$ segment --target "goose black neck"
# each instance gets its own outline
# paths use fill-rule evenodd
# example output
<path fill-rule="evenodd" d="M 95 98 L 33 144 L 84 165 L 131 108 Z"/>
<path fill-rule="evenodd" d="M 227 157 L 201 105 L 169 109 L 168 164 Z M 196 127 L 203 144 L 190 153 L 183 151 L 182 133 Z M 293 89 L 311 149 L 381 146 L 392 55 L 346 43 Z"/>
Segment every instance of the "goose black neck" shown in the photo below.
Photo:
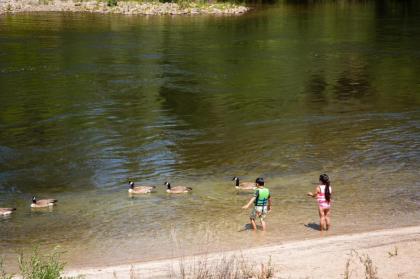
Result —
<path fill-rule="evenodd" d="M 239 178 L 237 178 L 236 181 L 236 186 L 239 186 L 240 182 L 239 184 Z"/>
<path fill-rule="evenodd" d="M 167 183 L 167 189 L 171 189 L 171 187 L 170 183 Z"/>

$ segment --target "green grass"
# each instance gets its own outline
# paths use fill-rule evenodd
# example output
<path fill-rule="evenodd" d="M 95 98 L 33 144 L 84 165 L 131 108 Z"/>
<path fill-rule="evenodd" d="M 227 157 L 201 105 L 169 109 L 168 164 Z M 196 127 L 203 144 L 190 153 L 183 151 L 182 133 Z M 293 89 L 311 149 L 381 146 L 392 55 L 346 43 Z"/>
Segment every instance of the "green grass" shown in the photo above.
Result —
<path fill-rule="evenodd" d="M 65 264 L 60 258 L 61 253 L 55 250 L 51 253 L 44 256 L 41 255 L 38 248 L 34 248 L 32 253 L 29 257 L 24 256 L 23 252 L 19 255 L 17 260 L 19 268 L 19 272 L 18 276 L 23 279 L 62 279 L 61 275 L 64 269 Z M 15 278 L 15 274 L 10 274 L 6 272 L 4 266 L 3 261 L 4 260 L 0 259 L 0 279 L 10 279 Z"/>
<path fill-rule="evenodd" d="M 107 6 L 109 7 L 113 7 L 117 6 L 118 2 L 117 0 L 107 0 Z"/>
<path fill-rule="evenodd" d="M 28 259 L 24 257 L 23 252 L 18 258 L 20 272 L 23 279 L 51 279 L 60 278 L 60 275 L 64 269 L 64 263 L 60 261 L 60 254 L 56 250 L 48 256 L 42 257 L 39 253 L 39 249 L 35 248 L 32 254 Z"/>

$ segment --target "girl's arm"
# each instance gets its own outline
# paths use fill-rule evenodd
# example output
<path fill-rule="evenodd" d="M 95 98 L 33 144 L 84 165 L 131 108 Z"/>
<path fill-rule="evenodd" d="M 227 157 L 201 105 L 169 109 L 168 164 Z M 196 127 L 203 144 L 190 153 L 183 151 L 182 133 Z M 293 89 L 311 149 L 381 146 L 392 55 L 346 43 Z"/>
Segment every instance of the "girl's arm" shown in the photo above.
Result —
<path fill-rule="evenodd" d="M 313 197 L 314 199 L 319 192 L 319 186 L 317 186 L 314 192 L 315 193 L 309 192 L 308 191 L 307 195 Z"/>
<path fill-rule="evenodd" d="M 243 205 L 242 209 L 246 209 L 249 208 L 250 205 L 255 201 L 256 197 L 252 197 L 248 203 L 244 206 Z"/>

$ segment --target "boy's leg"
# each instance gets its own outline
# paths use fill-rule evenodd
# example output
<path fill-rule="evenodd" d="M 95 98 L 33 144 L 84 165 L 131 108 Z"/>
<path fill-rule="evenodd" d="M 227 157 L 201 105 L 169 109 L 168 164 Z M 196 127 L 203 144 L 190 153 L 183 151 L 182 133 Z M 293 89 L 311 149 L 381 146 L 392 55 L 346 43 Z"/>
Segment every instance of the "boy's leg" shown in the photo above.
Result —
<path fill-rule="evenodd" d="M 250 217 L 250 221 L 253 229 L 255 232 L 257 229 L 256 221 L 257 215 L 257 211 L 256 213 L 255 207 L 251 212 L 250 216 L 248 217 Z"/>
<path fill-rule="evenodd" d="M 265 207 L 263 207 L 261 212 L 258 213 L 258 217 L 259 217 L 261 224 L 263 232 L 264 231 L 266 230 L 266 222 L 264 220 L 266 216 L 267 208 Z"/>
<path fill-rule="evenodd" d="M 255 219 L 250 218 L 250 221 L 254 231 L 258 230 L 257 229 L 257 226 L 255 220 Z"/>
<path fill-rule="evenodd" d="M 266 229 L 266 221 L 265 223 L 264 219 L 261 219 L 262 230 L 265 231 Z"/>

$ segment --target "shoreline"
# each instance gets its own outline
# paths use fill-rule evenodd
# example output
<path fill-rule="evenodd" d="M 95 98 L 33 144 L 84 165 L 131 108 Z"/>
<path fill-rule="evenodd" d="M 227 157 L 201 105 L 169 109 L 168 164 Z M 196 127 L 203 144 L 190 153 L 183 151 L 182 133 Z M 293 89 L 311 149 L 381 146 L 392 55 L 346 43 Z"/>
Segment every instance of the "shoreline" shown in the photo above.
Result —
<path fill-rule="evenodd" d="M 245 13 L 251 9 L 248 7 L 231 3 L 207 3 L 185 2 L 181 4 L 175 3 L 163 3 L 156 1 L 145 2 L 133 1 L 119 1 L 113 0 L 116 6 L 108 6 L 106 1 L 96 0 L 81 1 L 79 0 L 4 0 L 0 2 L 0 15 L 4 15 L 21 13 L 44 12 L 65 12 L 86 13 L 109 14 L 136 15 L 226 15 L 240 15 Z"/>
<path fill-rule="evenodd" d="M 167 278 L 180 267 L 180 263 L 193 268 L 204 259 L 210 265 L 223 258 L 240 257 L 258 266 L 270 260 L 276 272 L 274 278 L 304 278 L 311 276 L 310 278 L 342 278 L 346 270 L 346 264 L 349 263 L 348 271 L 353 275 L 347 278 L 360 278 L 366 267 L 358 260 L 369 258 L 377 269 L 379 278 L 420 278 L 420 266 L 416 263 L 420 262 L 420 226 L 413 226 L 400 228 L 341 235 L 330 236 L 287 242 L 281 244 L 224 252 L 219 252 L 202 255 L 168 259 L 94 268 L 67 269 L 64 276 L 77 276 L 82 275 L 86 278 L 130 278 L 134 274 L 140 278 Z"/>

